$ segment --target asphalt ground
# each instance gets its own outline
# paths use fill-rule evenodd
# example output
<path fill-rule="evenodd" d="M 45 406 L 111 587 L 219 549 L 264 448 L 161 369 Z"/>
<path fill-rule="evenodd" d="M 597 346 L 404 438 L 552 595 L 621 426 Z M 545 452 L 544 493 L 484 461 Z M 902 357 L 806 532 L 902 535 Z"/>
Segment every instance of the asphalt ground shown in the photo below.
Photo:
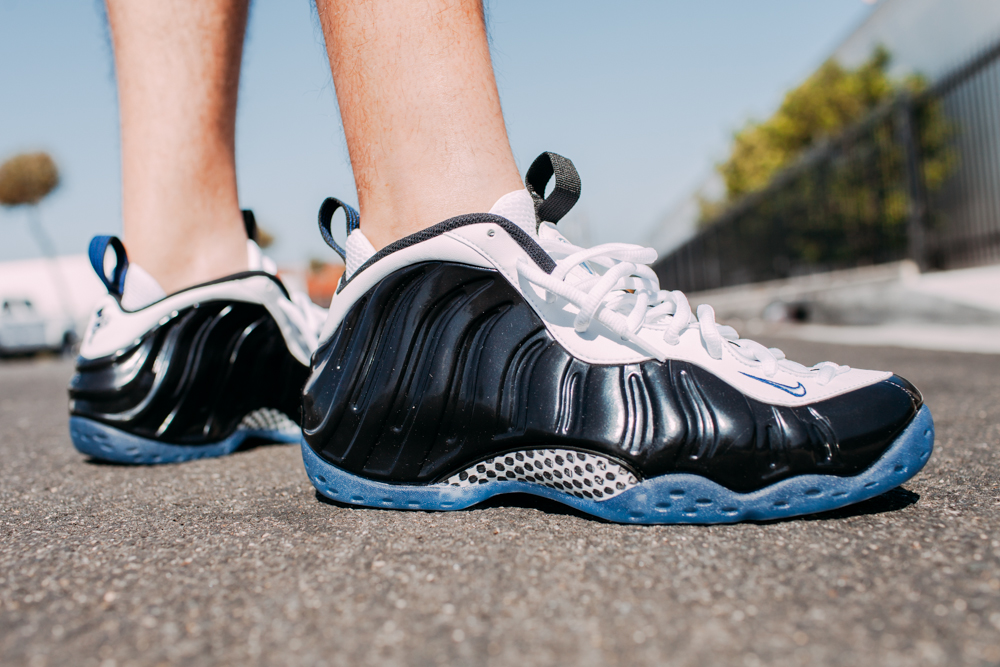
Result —
<path fill-rule="evenodd" d="M 1000 407 L 997 400 L 1000 356 L 787 342 L 789 357 L 810 363 L 828 358 L 860 367 L 890 368 L 913 380 L 923 391 L 937 421 L 937 448 L 927 468 L 904 487 L 849 509 L 800 519 L 728 526 L 623 526 L 601 523 L 526 496 L 513 496 L 469 511 L 434 513 L 354 509 L 320 501 L 306 478 L 296 446 L 258 447 L 223 459 L 140 468 L 95 463 L 74 451 L 67 436 L 64 389 L 72 369 L 62 361 L 0 363 L 0 662 L 4 665 L 330 665 L 395 664 L 544 665 L 975 665 L 1000 663 Z"/>

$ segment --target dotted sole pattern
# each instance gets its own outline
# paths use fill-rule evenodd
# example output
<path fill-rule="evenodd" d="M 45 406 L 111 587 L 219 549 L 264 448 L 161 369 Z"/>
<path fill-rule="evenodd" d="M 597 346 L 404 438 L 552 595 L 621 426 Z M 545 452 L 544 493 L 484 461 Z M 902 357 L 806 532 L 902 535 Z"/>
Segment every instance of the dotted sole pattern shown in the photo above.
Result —
<path fill-rule="evenodd" d="M 627 469 L 603 456 L 562 449 L 540 449 L 519 451 L 491 458 L 474 465 L 452 477 L 442 484 L 462 488 L 474 485 L 514 481 L 531 482 L 565 492 L 577 497 L 601 500 L 612 498 L 637 485 L 638 481 Z"/>
<path fill-rule="evenodd" d="M 82 417 L 74 416 L 68 421 L 71 439 L 76 449 L 82 453 L 102 460 L 119 463 L 147 465 L 180 462 L 204 458 L 220 457 L 235 452 L 247 439 L 254 438 L 281 443 L 293 443 L 301 440 L 301 431 L 296 427 L 294 431 L 261 429 L 241 426 L 229 437 L 216 443 L 200 445 L 182 445 L 166 443 L 133 435 L 105 424 Z"/>
<path fill-rule="evenodd" d="M 681 523 L 731 523 L 748 520 L 770 520 L 831 510 L 872 498 L 898 486 L 914 476 L 927 462 L 933 450 L 934 424 L 929 410 L 925 405 L 882 457 L 866 470 L 854 476 L 803 475 L 787 479 L 751 493 L 736 493 L 703 477 L 690 474 L 672 474 L 644 480 L 609 499 L 599 500 L 582 497 L 533 481 L 514 479 L 504 482 L 453 486 L 449 483 L 426 485 L 397 485 L 368 480 L 340 469 L 319 458 L 305 442 L 301 442 L 305 467 L 309 478 L 320 493 L 334 501 L 370 507 L 423 510 L 454 510 L 466 508 L 502 493 L 524 492 L 550 498 L 594 516 L 614 522 L 644 524 Z"/>
<path fill-rule="evenodd" d="M 300 433 L 299 426 L 289 417 L 284 413 L 274 408 L 261 408 L 245 415 L 239 425 L 237 430 L 247 430 L 259 432 L 274 432 L 296 436 L 293 441 L 297 441 Z"/>

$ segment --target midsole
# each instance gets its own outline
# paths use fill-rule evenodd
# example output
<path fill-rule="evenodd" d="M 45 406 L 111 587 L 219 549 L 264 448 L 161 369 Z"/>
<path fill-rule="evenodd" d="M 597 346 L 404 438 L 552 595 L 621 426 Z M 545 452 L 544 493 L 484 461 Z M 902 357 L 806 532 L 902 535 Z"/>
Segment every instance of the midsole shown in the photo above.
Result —
<path fill-rule="evenodd" d="M 913 476 L 927 463 L 933 447 L 934 427 L 929 409 L 925 405 L 879 460 L 856 476 L 802 475 L 786 479 L 754 492 L 739 494 L 701 476 L 684 473 L 669 474 L 647 479 L 623 493 L 607 500 L 580 498 L 541 484 L 516 480 L 496 481 L 464 487 L 444 485 L 400 485 L 368 480 L 338 468 L 323 460 L 303 441 L 302 445 L 305 467 L 312 482 L 322 494 L 334 500 L 357 505 L 403 509 L 450 510 L 468 507 L 499 494 L 521 492 L 547 497 L 608 520 L 638 523 L 722 523 L 753 519 L 772 519 L 830 510 L 878 495 L 898 486 Z"/>
<path fill-rule="evenodd" d="M 258 429 L 240 429 L 218 442 L 201 444 L 177 444 L 162 442 L 128 433 L 115 427 L 80 416 L 71 416 L 69 422 L 71 440 L 78 451 L 98 459 L 122 463 L 146 464 L 176 462 L 221 456 L 235 452 L 247 439 L 256 438 L 275 442 L 294 443 L 301 437 L 299 432 Z"/>

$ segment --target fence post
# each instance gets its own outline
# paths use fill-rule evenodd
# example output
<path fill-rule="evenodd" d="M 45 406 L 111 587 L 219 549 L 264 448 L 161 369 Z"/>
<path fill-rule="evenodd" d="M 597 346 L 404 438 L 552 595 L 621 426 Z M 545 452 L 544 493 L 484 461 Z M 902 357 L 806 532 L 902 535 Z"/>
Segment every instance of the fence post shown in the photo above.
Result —
<path fill-rule="evenodd" d="M 898 100 L 896 109 L 897 135 L 904 152 L 904 170 L 907 183 L 908 203 L 907 236 L 909 258 L 917 264 L 921 271 L 927 270 L 926 232 L 924 222 L 927 205 L 926 193 L 922 175 L 922 159 L 920 141 L 914 121 L 914 100 L 909 94 L 902 94 Z"/>

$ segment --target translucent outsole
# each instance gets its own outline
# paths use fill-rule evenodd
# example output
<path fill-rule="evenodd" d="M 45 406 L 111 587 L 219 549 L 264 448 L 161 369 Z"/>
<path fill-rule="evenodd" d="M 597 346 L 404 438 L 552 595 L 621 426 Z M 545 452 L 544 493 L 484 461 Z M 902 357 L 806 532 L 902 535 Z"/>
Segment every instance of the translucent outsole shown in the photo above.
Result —
<path fill-rule="evenodd" d="M 253 438 L 279 443 L 294 443 L 300 440 L 301 434 L 296 432 L 249 429 L 238 430 L 227 438 L 215 443 L 200 445 L 183 445 L 166 443 L 133 435 L 105 424 L 82 417 L 70 417 L 69 424 L 71 439 L 76 449 L 82 453 L 101 460 L 119 463 L 145 465 L 172 463 L 223 456 L 233 453 L 247 440 Z"/>
<path fill-rule="evenodd" d="M 925 466 L 933 450 L 934 424 L 929 410 L 925 405 L 879 460 L 858 475 L 847 477 L 820 475 L 804 475 L 786 479 L 751 493 L 736 493 L 703 477 L 690 474 L 671 474 L 644 480 L 624 493 L 603 501 L 577 497 L 536 483 L 520 481 L 494 481 L 462 488 L 445 485 L 397 485 L 368 480 L 340 469 L 322 460 L 303 440 L 302 447 L 305 470 L 316 489 L 327 498 L 348 504 L 379 508 L 441 511 L 465 509 L 494 496 L 506 493 L 528 493 L 552 499 L 591 515 L 617 523 L 652 524 L 692 523 L 697 524 L 732 523 L 750 520 L 771 520 L 832 510 L 874 497 L 905 483 Z"/>

